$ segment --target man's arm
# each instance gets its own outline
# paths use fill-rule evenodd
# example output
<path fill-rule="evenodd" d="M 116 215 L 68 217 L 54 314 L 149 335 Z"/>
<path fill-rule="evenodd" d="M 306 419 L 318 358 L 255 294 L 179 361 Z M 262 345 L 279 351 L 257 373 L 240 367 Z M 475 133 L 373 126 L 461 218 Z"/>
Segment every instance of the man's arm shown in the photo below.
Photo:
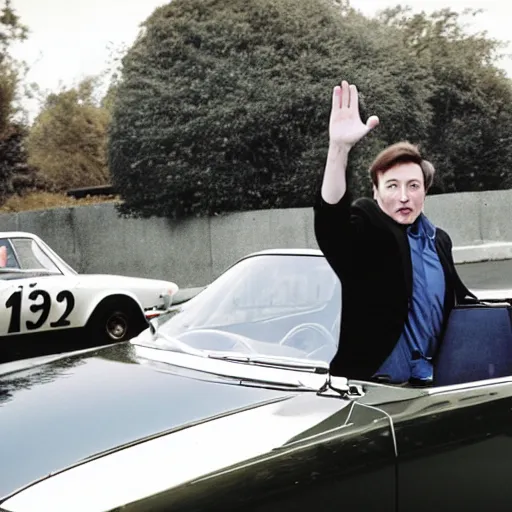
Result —
<path fill-rule="evenodd" d="M 345 194 L 347 186 L 346 173 L 350 149 L 347 145 L 330 144 L 328 151 L 327 158 L 321 190 L 321 196 L 324 201 L 329 204 L 337 204 Z"/>
<path fill-rule="evenodd" d="M 337 204 L 345 194 L 347 186 L 346 171 L 350 149 L 371 130 L 379 124 L 379 119 L 375 116 L 371 116 L 366 124 L 362 123 L 359 112 L 359 105 L 358 92 L 355 85 L 349 85 L 347 81 L 342 81 L 341 86 L 334 87 L 332 97 L 332 106 L 329 125 L 329 147 L 322 185 L 321 190 L 321 197 L 327 204 Z"/>
<path fill-rule="evenodd" d="M 332 98 L 332 107 L 329 128 L 329 149 L 322 183 L 314 209 L 315 216 L 314 221 L 315 234 L 318 245 L 337 274 L 341 276 L 343 269 L 350 260 L 350 248 L 353 228 L 357 230 L 358 219 L 351 219 L 351 197 L 347 190 L 347 184 L 346 173 L 350 149 L 380 122 L 376 116 L 370 117 L 365 125 L 361 122 L 359 111 L 359 102 L 357 88 L 344 80 L 341 85 L 334 88 Z"/>

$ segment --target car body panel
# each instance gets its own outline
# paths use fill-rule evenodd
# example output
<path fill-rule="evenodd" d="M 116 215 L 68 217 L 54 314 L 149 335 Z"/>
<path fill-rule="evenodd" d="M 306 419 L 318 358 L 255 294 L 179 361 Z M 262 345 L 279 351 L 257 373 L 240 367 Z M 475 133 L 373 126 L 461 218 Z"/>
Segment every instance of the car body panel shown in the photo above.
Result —
<path fill-rule="evenodd" d="M 7 501 L 3 506 L 15 510 L 33 510 L 36 503 L 46 511 L 44 504 L 51 502 L 51 509 L 56 512 L 68 510 L 112 510 L 121 503 L 135 505 L 143 499 L 151 497 L 140 509 L 163 510 L 175 509 L 184 510 L 241 510 L 265 494 L 274 494 L 290 488 L 299 500 L 301 488 L 315 486 L 318 492 L 331 482 L 333 473 L 337 474 L 339 481 L 334 499 L 360 502 L 354 510 L 368 510 L 368 504 L 379 504 L 381 510 L 393 511 L 394 466 L 392 445 L 389 434 L 389 422 L 376 411 L 355 406 L 356 412 L 341 400 L 324 401 L 310 394 L 222 417 L 143 443 L 75 467 L 37 484 Z M 287 442 L 293 435 L 313 424 L 334 416 L 340 425 L 339 431 L 328 444 L 316 437 L 293 443 Z M 361 480 L 368 482 L 361 474 L 362 467 L 373 471 L 372 480 L 379 477 L 380 483 L 370 495 Z M 112 474 L 116 475 L 105 490 L 104 481 Z M 294 462 L 305 461 L 299 473 Z M 261 495 L 249 491 L 253 486 L 258 486 Z M 362 424 L 366 427 L 364 440 L 360 438 Z M 77 504 L 76 495 L 83 497 Z M 310 467 L 304 472 L 306 464 Z"/>
<path fill-rule="evenodd" d="M 505 301 L 508 300 L 512 297 L 512 289 L 508 288 L 503 288 L 499 289 L 472 289 L 472 291 L 479 299 L 484 301 L 487 300 L 494 300 L 492 301 L 501 300 Z"/>
<path fill-rule="evenodd" d="M 398 448 L 399 469 L 398 473 L 399 511 L 414 510 L 418 512 L 460 510 L 475 512 L 483 510 L 509 511 L 512 503 L 512 491 L 508 482 L 512 464 L 512 377 L 428 390 L 429 394 L 406 403 L 381 405 L 382 409 L 392 416 Z"/>
<path fill-rule="evenodd" d="M 389 418 L 373 406 L 368 407 L 338 396 L 320 397 L 315 393 L 265 389 L 206 379 L 189 378 L 171 371 L 158 371 L 133 357 L 130 346 L 122 344 L 60 359 L 22 372 L 11 372 L 0 377 L 0 387 L 6 391 L 0 402 L 0 437 L 14 440 L 0 462 L 0 492 L 4 497 L 27 483 L 27 475 L 33 484 L 7 499 L 1 506 L 7 510 L 70 510 L 110 510 L 120 503 L 129 504 L 152 496 L 156 504 L 164 495 L 182 509 L 190 499 L 190 485 L 211 490 L 212 482 L 230 486 L 252 474 L 274 493 L 300 476 L 293 471 L 293 461 L 309 457 L 312 465 L 309 474 L 299 474 L 307 485 L 326 486 L 332 477 L 324 471 L 334 469 L 345 483 L 336 490 L 341 499 L 354 485 L 363 468 L 368 468 L 381 478 L 380 492 L 369 496 L 361 484 L 357 492 L 362 504 L 379 501 L 383 510 L 393 510 L 394 503 L 395 453 Z M 193 493 L 199 504 L 207 497 L 205 493 Z M 219 500 L 228 508 L 240 504 Z M 398 390 L 395 399 L 402 395 L 407 396 L 407 390 Z M 106 479 L 110 482 L 106 493 L 104 486 Z M 268 472 L 277 465 L 281 470 Z"/>
<path fill-rule="evenodd" d="M 4 495 L 26 482 L 26 476 L 33 480 L 100 452 L 197 421 L 269 400 L 287 396 L 286 392 L 215 384 L 215 400 L 210 399 L 211 384 L 177 375 L 151 370 L 132 361 L 129 346 L 124 344 L 105 348 L 103 353 L 94 351 L 56 360 L 50 363 L 0 376 L 0 438 L 10 438 L 14 442 L 2 448 L 0 464 L 0 495 Z"/>
<path fill-rule="evenodd" d="M 9 256 L 6 266 L 0 268 L 0 318 L 0 345 L 11 344 L 2 359 L 11 360 L 23 352 L 23 358 L 38 355 L 37 349 L 50 338 L 50 345 L 57 332 L 72 329 L 84 329 L 105 299 L 112 298 L 126 309 L 132 304 L 140 313 L 141 320 L 156 316 L 168 310 L 179 287 L 171 281 L 104 274 L 79 274 L 73 269 L 36 235 L 24 232 L 0 232 L 0 245 L 9 249 Z M 25 343 L 22 352 L 16 351 L 16 343 Z M 37 350 L 32 353 L 30 345 L 33 341 Z M 78 348 L 72 344 L 70 350 Z"/>
<path fill-rule="evenodd" d="M 148 281 L 142 278 L 104 275 L 77 275 L 75 276 L 42 276 L 25 279 L 10 280 L 4 283 L 0 282 L 0 302 L 5 305 L 11 301 L 14 294 L 21 292 L 21 298 L 22 304 L 28 303 L 26 307 L 21 306 L 21 313 L 18 321 L 19 329 L 9 331 L 9 327 L 13 322 L 14 312 L 12 308 L 5 312 L 4 321 L 0 322 L 0 336 L 15 336 L 51 330 L 84 327 L 95 309 L 103 299 L 113 296 L 121 296 L 128 297 L 143 310 L 158 306 L 155 289 L 159 290 L 158 294 L 163 294 L 170 290 L 168 282 L 161 280 L 154 280 Z M 35 311 L 30 309 L 35 306 L 44 304 L 41 293 L 48 292 L 48 315 L 42 324 L 39 320 L 42 316 L 41 310 Z M 68 293 L 64 300 L 59 300 L 59 294 Z"/>

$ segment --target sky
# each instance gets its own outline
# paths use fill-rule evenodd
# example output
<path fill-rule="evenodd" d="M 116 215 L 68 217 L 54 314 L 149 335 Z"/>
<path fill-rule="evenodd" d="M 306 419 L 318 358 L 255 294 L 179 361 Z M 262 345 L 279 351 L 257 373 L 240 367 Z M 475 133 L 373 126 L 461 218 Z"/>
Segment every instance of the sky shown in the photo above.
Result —
<path fill-rule="evenodd" d="M 75 85 L 85 76 L 105 73 L 112 62 L 113 50 L 131 46 L 136 37 L 141 23 L 159 6 L 168 2 L 160 0 L 52 0 L 11 0 L 12 7 L 30 31 L 28 39 L 12 48 L 12 55 L 26 62 L 30 69 L 26 78 L 27 82 L 34 82 L 44 91 L 56 91 L 61 88 Z M 504 0 L 394 0 L 351 0 L 351 5 L 367 15 L 373 15 L 379 10 L 399 4 L 410 6 L 415 11 L 424 10 L 428 12 L 450 6 L 454 10 L 460 11 L 467 7 L 485 10 L 472 23 L 471 28 L 478 31 L 485 30 L 490 37 L 511 42 L 510 19 L 512 12 L 512 3 L 508 6 Z M 33 119 L 39 104 L 35 100 L 24 104 Z M 512 78 L 512 59 L 502 60 L 502 66 Z"/>

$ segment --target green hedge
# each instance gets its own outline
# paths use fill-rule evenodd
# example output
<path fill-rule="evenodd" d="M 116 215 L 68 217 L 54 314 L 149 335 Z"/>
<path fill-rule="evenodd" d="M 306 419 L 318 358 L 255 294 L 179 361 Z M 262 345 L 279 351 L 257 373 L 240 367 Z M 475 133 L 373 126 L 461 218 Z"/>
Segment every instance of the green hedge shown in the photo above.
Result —
<path fill-rule="evenodd" d="M 122 79 L 117 88 L 109 136 L 109 163 L 114 185 L 122 197 L 121 213 L 138 216 L 164 216 L 174 218 L 244 210 L 311 206 L 325 162 L 332 88 L 344 77 L 359 86 L 363 118 L 376 113 L 382 124 L 355 149 L 351 162 L 352 183 L 358 194 L 369 193 L 366 169 L 377 150 L 400 139 L 420 143 L 438 166 L 437 192 L 465 189 L 480 189 L 488 183 L 504 182 L 498 163 L 512 161 L 512 153 L 505 141 L 512 135 L 510 86 L 485 58 L 493 48 L 458 34 L 439 31 L 439 20 L 423 18 L 424 26 L 405 18 L 369 19 L 350 9 L 342 9 L 322 0 L 176 0 L 156 10 L 145 23 L 143 32 L 123 60 Z M 490 86 L 497 96 L 487 97 L 482 93 Z M 470 179 L 476 168 L 485 179 Z M 434 36 L 425 27 L 438 27 Z M 493 119 L 501 120 L 499 127 L 493 125 Z M 416 44 L 427 34 L 424 45 Z"/>

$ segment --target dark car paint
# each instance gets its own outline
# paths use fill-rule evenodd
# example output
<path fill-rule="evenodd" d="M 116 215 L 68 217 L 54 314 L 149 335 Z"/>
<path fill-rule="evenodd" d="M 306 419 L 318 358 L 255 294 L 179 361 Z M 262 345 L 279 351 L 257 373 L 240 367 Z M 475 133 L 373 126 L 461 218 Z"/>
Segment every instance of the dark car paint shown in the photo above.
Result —
<path fill-rule="evenodd" d="M 230 473 L 221 473 L 126 508 L 127 511 L 141 511 L 151 504 L 155 510 L 205 511 L 240 510 L 247 512 L 282 511 L 310 511 L 317 508 L 326 512 L 342 510 L 352 511 L 447 512 L 458 510 L 477 512 L 484 510 L 507 511 L 512 508 L 512 487 L 509 482 L 512 468 L 512 378 L 510 383 L 468 385 L 467 389 L 451 390 L 430 395 L 418 390 L 365 385 L 366 395 L 353 403 L 353 410 L 345 409 L 300 437 L 298 450 L 287 450 L 286 446 L 266 459 L 241 466 Z M 391 417 L 397 445 L 396 467 L 390 449 L 390 431 L 383 425 Z M 350 427 L 338 428 L 346 422 L 346 416 L 350 414 Z"/>
<path fill-rule="evenodd" d="M 324 511 L 348 510 L 354 512 L 371 510 L 400 512 L 510 510 L 512 502 L 512 486 L 507 484 L 512 467 L 512 382 L 485 385 L 469 384 L 466 389 L 430 394 L 425 390 L 359 383 L 366 389 L 363 397 L 352 397 L 348 406 L 269 453 L 225 471 L 210 475 L 122 508 L 126 511 L 158 510 L 203 511 L 310 511 L 316 507 Z M 2 449 L 0 461 L 0 494 L 4 495 L 17 485 L 25 484 L 55 467 L 62 467 L 102 450 L 132 440 L 241 407 L 249 407 L 264 401 L 285 399 L 301 393 L 216 384 L 215 401 L 207 399 L 214 384 L 141 366 L 133 358 L 126 343 L 84 355 L 69 357 L 41 367 L 0 377 L 0 439 L 10 440 Z M 329 396 L 317 396 L 315 400 L 349 400 L 329 391 Z"/>
<path fill-rule="evenodd" d="M 99 346 L 106 345 L 108 342 L 97 342 L 91 343 L 91 335 L 84 327 L 78 327 L 59 330 L 38 332 L 27 334 L 22 334 L 11 336 L 0 336 L 0 364 L 37 357 L 57 354 L 65 352 L 70 353 L 74 351 Z"/>
<path fill-rule="evenodd" d="M 512 487 L 509 482 L 512 468 L 512 378 L 510 382 L 484 385 L 476 383 L 463 390 L 456 390 L 416 399 L 412 404 L 406 402 L 383 405 L 382 409 L 392 415 L 398 447 L 398 472 L 399 512 L 413 510 L 417 512 L 463 510 L 467 512 L 490 510 L 498 512 L 512 510 Z"/>
<path fill-rule="evenodd" d="M 135 363 L 131 355 L 131 346 L 126 343 L 79 355 L 67 357 L 35 368 L 0 376 L 0 443 L 5 440 L 0 449 L 0 498 L 33 480 L 102 451 L 187 424 L 288 396 L 288 392 L 215 383 L 157 371 Z M 210 399 L 213 392 L 216 400 Z"/>
<path fill-rule="evenodd" d="M 395 491 L 396 471 L 391 430 L 388 418 L 376 409 L 370 409 L 355 403 L 335 414 L 312 432 L 302 435 L 270 453 L 236 466 L 229 471 L 221 471 L 160 494 L 146 500 L 123 507 L 123 511 L 161 511 L 178 510 L 182 512 L 221 512 L 242 511 L 246 512 L 313 511 L 337 512 L 343 510 L 354 512 L 378 511 L 391 512 L 396 510 Z M 339 398 L 318 398 L 318 400 Z"/>
<path fill-rule="evenodd" d="M 222 384 L 215 385 L 211 382 L 189 378 L 139 365 L 133 357 L 131 346 L 125 343 L 79 355 L 69 356 L 35 368 L 0 376 L 0 439 L 9 439 L 0 462 L 0 496 L 5 496 L 25 484 L 105 450 L 160 432 L 260 404 L 294 398 L 302 393 Z M 324 501 L 332 498 L 353 503 L 351 510 L 367 510 L 378 503 L 381 511 L 394 510 L 395 496 L 395 456 L 391 425 L 387 416 L 375 408 L 352 403 L 334 393 L 330 396 L 317 396 L 314 400 L 339 400 L 344 408 L 324 421 L 295 437 L 269 457 L 264 456 L 253 466 L 256 470 L 241 468 L 229 476 L 218 475 L 212 488 L 211 481 L 194 484 L 195 491 L 189 496 L 190 486 L 176 489 L 168 496 L 156 496 L 152 501 L 157 510 L 164 498 L 163 511 L 174 501 L 183 510 L 206 509 L 205 499 L 217 510 L 234 510 L 243 505 L 254 488 L 261 499 L 272 496 L 274 507 L 290 495 L 283 491 L 293 491 L 295 505 L 312 502 L 311 492 Z M 391 390 L 392 399 L 410 395 L 410 389 Z M 368 494 L 365 487 L 378 479 L 374 492 Z M 248 495 L 228 492 L 241 487 L 247 489 Z M 260 503 L 252 497 L 252 507 Z M 149 506 L 146 501 L 140 510 L 144 510 Z M 212 492 L 217 498 L 212 503 Z M 216 399 L 210 400 L 212 391 Z"/>

